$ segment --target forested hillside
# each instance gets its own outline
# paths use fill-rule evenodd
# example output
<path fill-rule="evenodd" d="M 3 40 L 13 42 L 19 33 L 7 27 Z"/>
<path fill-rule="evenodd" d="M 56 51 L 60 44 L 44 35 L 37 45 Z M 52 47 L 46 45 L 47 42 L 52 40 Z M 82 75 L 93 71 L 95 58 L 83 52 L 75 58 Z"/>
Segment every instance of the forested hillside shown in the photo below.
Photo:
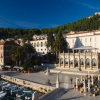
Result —
<path fill-rule="evenodd" d="M 97 15 L 93 15 L 93 17 L 80 19 L 79 21 L 71 23 L 57 27 L 51 28 L 44 28 L 40 30 L 41 29 L 35 29 L 37 28 L 31 29 L 24 29 L 16 28 L 18 29 L 12 28 L 0 28 L 0 38 L 10 38 L 14 37 L 17 38 L 15 37 L 24 38 L 31 39 L 31 37 L 35 34 L 43 34 L 54 33 L 58 33 L 60 31 L 63 33 L 67 33 L 71 31 L 85 31 L 96 30 L 100 29 L 100 15 L 96 14 Z"/>

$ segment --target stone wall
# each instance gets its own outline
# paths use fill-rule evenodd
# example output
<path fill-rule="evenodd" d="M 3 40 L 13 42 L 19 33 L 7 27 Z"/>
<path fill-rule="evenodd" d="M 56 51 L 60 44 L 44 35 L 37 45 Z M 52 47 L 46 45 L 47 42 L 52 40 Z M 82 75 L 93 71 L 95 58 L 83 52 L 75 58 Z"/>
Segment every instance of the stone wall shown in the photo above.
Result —
<path fill-rule="evenodd" d="M 1 75 L 1 78 L 7 81 L 20 85 L 30 88 L 33 90 L 36 90 L 40 92 L 45 93 L 49 92 L 55 89 L 57 87 L 55 87 L 44 85 L 39 84 L 31 82 L 24 80 L 12 77 L 4 75 Z"/>

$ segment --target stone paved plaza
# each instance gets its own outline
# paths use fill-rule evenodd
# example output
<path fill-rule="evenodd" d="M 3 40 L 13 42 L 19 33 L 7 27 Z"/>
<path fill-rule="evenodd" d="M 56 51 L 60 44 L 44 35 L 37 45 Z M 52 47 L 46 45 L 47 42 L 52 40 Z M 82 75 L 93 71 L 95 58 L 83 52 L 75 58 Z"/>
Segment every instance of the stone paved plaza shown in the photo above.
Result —
<path fill-rule="evenodd" d="M 72 76 L 73 80 L 73 83 L 75 83 L 75 79 L 76 77 L 80 78 L 80 75 L 76 75 L 64 74 L 60 73 L 59 75 L 60 83 L 60 87 L 64 88 L 66 89 L 63 89 L 56 94 L 54 94 L 51 98 L 50 96 L 49 100 L 100 100 L 100 96 L 92 97 L 94 96 L 87 95 L 85 96 L 78 91 L 77 93 L 73 88 L 73 84 L 70 83 L 70 79 Z M 47 80 L 49 79 L 51 82 L 52 86 L 55 86 L 56 85 L 56 81 L 57 75 L 56 73 L 53 73 L 49 75 L 45 75 L 44 71 L 39 72 L 35 73 L 26 73 L 12 72 L 4 71 L 0 71 L 0 72 L 1 75 L 5 74 L 3 75 L 8 75 L 14 77 L 26 80 L 34 82 L 41 84 L 46 84 Z"/>

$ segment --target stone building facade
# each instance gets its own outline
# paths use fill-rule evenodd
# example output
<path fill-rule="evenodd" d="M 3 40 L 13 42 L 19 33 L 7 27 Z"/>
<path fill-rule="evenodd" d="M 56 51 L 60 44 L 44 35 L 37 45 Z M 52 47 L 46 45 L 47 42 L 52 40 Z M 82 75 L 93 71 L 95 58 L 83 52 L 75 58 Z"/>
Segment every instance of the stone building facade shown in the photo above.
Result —
<path fill-rule="evenodd" d="M 58 67 L 63 68 L 74 69 L 72 68 L 77 69 L 85 70 L 84 69 L 96 70 L 100 69 L 100 63 L 99 65 L 100 61 L 99 63 L 100 57 L 100 31 L 93 31 L 91 32 L 77 32 L 79 33 L 72 32 L 68 34 L 64 35 L 64 38 L 66 38 L 66 42 L 67 41 L 69 45 L 68 44 L 69 48 L 69 51 L 66 53 L 62 52 L 64 53 L 59 53 L 59 63 Z M 71 53 L 70 51 L 71 49 Z"/>

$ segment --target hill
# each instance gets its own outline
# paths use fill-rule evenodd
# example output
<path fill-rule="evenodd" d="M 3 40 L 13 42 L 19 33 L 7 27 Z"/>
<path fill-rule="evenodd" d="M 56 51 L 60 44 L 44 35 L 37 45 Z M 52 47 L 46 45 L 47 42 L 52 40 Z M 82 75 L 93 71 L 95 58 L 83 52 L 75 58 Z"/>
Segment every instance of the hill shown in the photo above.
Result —
<path fill-rule="evenodd" d="M 98 30 L 100 27 L 100 14 L 96 13 L 94 15 L 86 18 L 81 19 L 75 22 L 64 25 L 58 27 L 50 28 L 44 28 L 40 30 L 41 29 L 35 29 L 37 28 L 31 29 L 24 29 L 16 28 L 18 29 L 10 28 L 0 28 L 0 38 L 10 38 L 14 37 L 31 39 L 34 34 L 43 34 L 54 33 L 58 33 L 60 31 L 63 33 L 69 33 L 71 31 L 85 31 Z"/>

